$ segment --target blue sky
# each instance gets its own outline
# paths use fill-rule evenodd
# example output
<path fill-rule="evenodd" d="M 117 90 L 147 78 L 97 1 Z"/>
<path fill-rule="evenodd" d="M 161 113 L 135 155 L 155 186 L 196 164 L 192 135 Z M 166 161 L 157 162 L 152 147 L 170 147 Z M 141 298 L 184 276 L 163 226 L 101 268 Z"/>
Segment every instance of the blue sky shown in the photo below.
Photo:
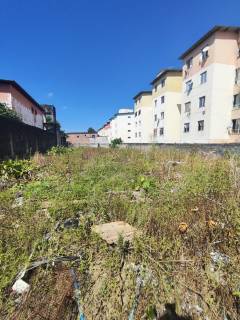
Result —
<path fill-rule="evenodd" d="M 54 104 L 57 108 L 58 118 L 64 130 L 69 131 L 82 131 L 91 126 L 97 129 L 118 109 L 122 107 L 130 107 L 134 104 L 132 98 L 138 91 L 150 88 L 149 84 L 159 70 L 166 67 L 178 67 L 182 65 L 178 59 L 179 55 L 207 31 L 215 25 L 240 25 L 240 0 L 207 0 L 195 1 L 178 0 L 172 1 L 150 0 L 12 0 L 0 0 L 0 26 L 1 34 L 0 41 L 1 45 L 0 56 L 0 79 L 14 79 L 39 102 Z"/>

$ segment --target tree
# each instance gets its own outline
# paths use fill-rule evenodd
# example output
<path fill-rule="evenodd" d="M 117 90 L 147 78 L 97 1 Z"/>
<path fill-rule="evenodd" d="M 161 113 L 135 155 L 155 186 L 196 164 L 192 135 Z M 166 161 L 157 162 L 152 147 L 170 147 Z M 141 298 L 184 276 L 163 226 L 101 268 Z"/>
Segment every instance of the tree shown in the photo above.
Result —
<path fill-rule="evenodd" d="M 7 119 L 12 119 L 20 121 L 22 120 L 20 118 L 14 110 L 8 108 L 6 104 L 4 103 L 0 103 L 0 117 L 9 118 Z"/>
<path fill-rule="evenodd" d="M 116 138 L 112 140 L 111 143 L 111 147 L 114 148 L 115 148 L 122 144 L 122 142 L 123 142 L 121 138 Z"/>
<path fill-rule="evenodd" d="M 96 133 L 95 129 L 91 127 L 89 127 L 87 131 L 87 133 L 93 134 Z"/>

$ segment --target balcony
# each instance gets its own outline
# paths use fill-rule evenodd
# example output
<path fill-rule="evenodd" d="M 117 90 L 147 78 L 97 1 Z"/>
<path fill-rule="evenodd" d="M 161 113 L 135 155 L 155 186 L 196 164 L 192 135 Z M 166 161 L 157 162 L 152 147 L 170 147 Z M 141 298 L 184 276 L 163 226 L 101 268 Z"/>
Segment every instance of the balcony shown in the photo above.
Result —
<path fill-rule="evenodd" d="M 229 128 L 228 131 L 229 134 L 232 135 L 240 135 L 240 128 Z"/>

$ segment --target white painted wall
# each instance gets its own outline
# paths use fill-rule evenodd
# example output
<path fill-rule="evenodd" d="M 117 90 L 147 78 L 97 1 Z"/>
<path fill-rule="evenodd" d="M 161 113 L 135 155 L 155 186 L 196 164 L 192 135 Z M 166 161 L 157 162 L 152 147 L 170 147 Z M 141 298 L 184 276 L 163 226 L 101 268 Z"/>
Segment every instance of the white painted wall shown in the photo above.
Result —
<path fill-rule="evenodd" d="M 110 133 L 110 141 L 117 138 L 121 138 L 124 143 L 132 143 L 133 141 L 134 128 L 133 125 L 133 119 L 134 117 L 133 110 L 129 109 L 120 109 L 119 111 L 111 121 L 110 124 L 111 128 Z"/>
<path fill-rule="evenodd" d="M 213 63 L 205 69 L 202 69 L 191 78 L 186 79 L 193 81 L 193 88 L 190 94 L 185 93 L 186 84 L 183 80 L 182 99 L 182 106 L 180 130 L 181 134 L 181 142 L 186 143 L 202 143 L 227 142 L 230 138 L 227 128 L 231 125 L 231 112 L 233 105 L 233 93 L 235 74 L 235 66 Z M 207 82 L 203 84 L 200 84 L 200 74 L 205 71 L 207 71 Z M 199 108 L 199 97 L 204 96 L 206 97 L 206 104 L 205 108 Z M 191 101 L 191 112 L 188 116 L 184 111 L 185 103 Z M 198 131 L 198 121 L 204 120 L 204 131 Z M 190 132 L 186 133 L 183 132 L 184 123 L 190 123 Z"/>
<path fill-rule="evenodd" d="M 176 143 L 180 142 L 180 112 L 179 105 L 181 105 L 182 96 L 181 92 L 166 92 L 153 99 L 153 116 L 152 114 L 153 120 L 153 129 L 156 129 L 157 133 L 153 138 L 153 141 L 157 143 Z M 164 128 L 164 135 L 160 135 L 160 128 Z M 161 103 L 161 98 L 162 96 L 166 97 L 164 103 Z M 161 119 L 161 113 L 164 112 L 164 119 Z M 157 115 L 157 119 L 155 122 L 155 115 Z M 156 105 L 155 103 L 156 100 Z"/>
<path fill-rule="evenodd" d="M 152 143 L 153 141 L 153 109 L 152 105 L 140 107 L 140 109 L 137 104 L 134 111 L 138 114 L 136 116 L 134 113 L 134 142 L 137 143 Z M 139 116 L 139 110 L 141 110 L 141 114 Z"/>

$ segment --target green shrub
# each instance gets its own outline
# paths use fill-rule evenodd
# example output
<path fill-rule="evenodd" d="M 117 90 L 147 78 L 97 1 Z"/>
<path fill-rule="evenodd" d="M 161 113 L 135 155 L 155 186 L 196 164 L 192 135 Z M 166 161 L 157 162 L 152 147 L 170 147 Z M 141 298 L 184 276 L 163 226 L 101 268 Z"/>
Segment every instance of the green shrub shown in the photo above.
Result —
<path fill-rule="evenodd" d="M 111 145 L 109 145 L 113 148 L 117 148 L 116 147 L 122 144 L 122 139 L 120 138 L 115 138 L 117 139 L 113 139 L 111 142 Z"/>
<path fill-rule="evenodd" d="M 0 104 L 0 117 L 2 117 L 16 120 L 20 121 L 21 120 L 15 111 L 10 109 L 5 105 L 7 104 L 1 103 Z"/>
<path fill-rule="evenodd" d="M 72 150 L 72 149 L 67 147 L 61 146 L 54 146 L 48 151 L 48 155 L 58 155 L 70 153 Z"/>
<path fill-rule="evenodd" d="M 17 179 L 22 178 L 26 178 L 30 177 L 33 170 L 33 166 L 30 160 L 8 160 L 1 163 L 0 164 L 0 178 L 2 178 L 4 180 L 8 180 L 9 178 L 13 178 Z"/>

